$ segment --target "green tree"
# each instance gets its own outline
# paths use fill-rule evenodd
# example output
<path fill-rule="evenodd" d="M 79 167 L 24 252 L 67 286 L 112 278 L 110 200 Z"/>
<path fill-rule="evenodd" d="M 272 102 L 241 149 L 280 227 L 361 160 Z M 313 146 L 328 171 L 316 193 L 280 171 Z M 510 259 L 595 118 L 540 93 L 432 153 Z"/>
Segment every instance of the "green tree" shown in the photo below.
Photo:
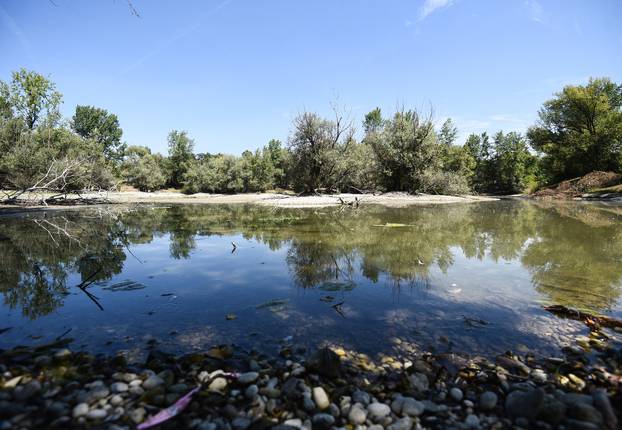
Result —
<path fill-rule="evenodd" d="M 351 171 L 345 159 L 350 147 L 354 142 L 352 125 L 344 120 L 337 112 L 335 121 L 324 119 L 314 113 L 305 112 L 294 119 L 293 132 L 289 137 L 288 144 L 291 155 L 291 173 L 295 188 L 301 191 L 310 192 L 321 189 L 334 189 L 340 186 Z"/>
<path fill-rule="evenodd" d="M 552 99 L 545 102 L 539 113 L 539 121 L 529 129 L 527 134 L 533 148 L 544 154 L 543 166 L 550 180 L 554 181 L 579 176 L 595 170 L 618 171 L 622 170 L 622 87 L 607 78 L 591 79 L 587 85 L 567 86 Z"/>
<path fill-rule="evenodd" d="M 448 147 L 453 146 L 457 138 L 458 132 L 457 128 L 450 117 L 443 122 L 441 129 L 437 136 L 439 143 Z"/>
<path fill-rule="evenodd" d="M 364 129 L 365 133 L 372 133 L 378 131 L 382 126 L 383 121 L 381 109 L 377 107 L 366 114 L 363 124 Z"/>
<path fill-rule="evenodd" d="M 380 176 L 386 189 L 397 191 L 417 191 L 420 186 L 420 176 L 427 170 L 438 170 L 440 166 L 439 147 L 435 133 L 431 115 L 424 117 L 414 110 L 400 110 L 395 113 L 393 118 L 381 121 L 382 126 L 367 133 L 364 139 L 374 151 L 380 168 Z"/>
<path fill-rule="evenodd" d="M 170 184 L 175 187 L 180 187 L 183 183 L 183 178 L 194 160 L 194 156 L 193 152 L 194 146 L 194 140 L 189 138 L 186 131 L 182 131 L 172 130 L 168 136 L 169 160 L 171 172 Z"/>
<path fill-rule="evenodd" d="M 86 139 L 92 139 L 101 145 L 105 158 L 117 162 L 121 161 L 126 145 L 121 142 L 123 132 L 119 125 L 117 116 L 103 109 L 90 106 L 77 105 L 71 124 L 72 129 L 79 135 Z"/>
<path fill-rule="evenodd" d="M 154 191 L 162 188 L 165 184 L 167 179 L 164 171 L 162 167 L 163 162 L 161 154 L 152 154 L 149 148 L 142 146 L 129 146 L 126 151 L 126 156 L 121 166 L 121 172 L 126 182 L 142 191 Z"/>
<path fill-rule="evenodd" d="M 0 97 L 3 101 L 3 110 L 6 115 L 7 109 L 7 105 L 10 106 L 14 116 L 22 119 L 29 130 L 33 130 L 37 125 L 44 123 L 50 126 L 56 124 L 60 118 L 59 107 L 61 102 L 62 96 L 56 89 L 55 84 L 41 74 L 23 69 L 12 73 L 12 79 L 10 84 L 4 83 L 0 84 Z"/>

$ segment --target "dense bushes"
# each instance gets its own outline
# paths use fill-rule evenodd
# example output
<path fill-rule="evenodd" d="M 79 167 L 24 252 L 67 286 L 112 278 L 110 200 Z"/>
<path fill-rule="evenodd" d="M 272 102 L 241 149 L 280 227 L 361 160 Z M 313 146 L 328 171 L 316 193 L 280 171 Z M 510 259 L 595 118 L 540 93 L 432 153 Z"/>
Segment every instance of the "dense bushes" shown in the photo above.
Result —
<path fill-rule="evenodd" d="M 462 146 L 456 144 L 458 130 L 450 119 L 437 127 L 431 114 L 423 115 L 415 110 L 400 109 L 386 117 L 378 107 L 364 116 L 362 139 L 357 141 L 354 125 L 335 110 L 334 118 L 326 119 L 314 113 L 304 112 L 295 118 L 285 148 L 279 140 L 272 140 L 256 152 L 246 151 L 240 156 L 220 154 L 194 154 L 195 144 L 186 131 L 172 130 L 168 136 L 168 156 L 153 154 L 148 147 L 126 146 L 117 116 L 94 106 L 77 106 L 72 119 L 63 122 L 58 108 L 63 99 L 53 83 L 41 75 L 23 69 L 13 73 L 11 83 L 0 82 L 0 188 L 7 190 L 6 197 L 11 198 L 28 191 L 59 193 L 82 190 L 112 189 L 122 181 L 142 191 L 153 191 L 167 187 L 181 188 L 186 193 L 206 192 L 212 193 L 260 192 L 281 188 L 305 193 L 318 192 L 404 191 L 442 194 L 491 193 L 518 193 L 545 183 L 583 174 L 594 169 L 619 171 L 622 167 L 622 87 L 607 79 L 593 79 L 585 86 L 568 86 L 543 105 L 537 124 L 529 129 L 527 138 L 518 133 L 472 134 Z"/>

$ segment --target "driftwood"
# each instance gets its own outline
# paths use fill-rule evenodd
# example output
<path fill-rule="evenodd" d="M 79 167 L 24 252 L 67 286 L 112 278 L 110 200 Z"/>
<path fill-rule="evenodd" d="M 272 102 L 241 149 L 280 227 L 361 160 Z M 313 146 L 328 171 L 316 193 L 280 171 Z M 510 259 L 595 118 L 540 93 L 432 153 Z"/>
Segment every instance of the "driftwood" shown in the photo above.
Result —
<path fill-rule="evenodd" d="M 613 328 L 618 327 L 622 328 L 622 320 L 610 317 L 600 315 L 596 315 L 577 310 L 561 305 L 552 305 L 544 307 L 545 310 L 561 317 L 580 321 L 587 325 L 591 331 L 596 331 L 603 327 Z"/>

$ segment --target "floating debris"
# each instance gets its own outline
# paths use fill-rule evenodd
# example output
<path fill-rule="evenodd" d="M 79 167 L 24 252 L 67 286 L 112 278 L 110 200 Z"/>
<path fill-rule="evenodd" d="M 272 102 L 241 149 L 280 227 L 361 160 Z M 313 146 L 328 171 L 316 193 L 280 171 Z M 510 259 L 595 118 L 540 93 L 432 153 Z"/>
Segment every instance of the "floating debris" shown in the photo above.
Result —
<path fill-rule="evenodd" d="M 356 288 L 356 284 L 352 281 L 341 282 L 337 281 L 328 281 L 321 284 L 318 288 L 323 291 L 335 292 L 336 291 L 350 291 Z"/>
<path fill-rule="evenodd" d="M 328 295 L 327 295 L 320 298 L 320 301 L 327 302 L 331 302 L 335 300 L 335 297 Z"/>
<path fill-rule="evenodd" d="M 263 303 L 256 306 L 256 309 L 266 309 L 281 308 L 289 304 L 289 300 L 287 299 L 274 299 Z"/>
<path fill-rule="evenodd" d="M 371 225 L 374 227 L 397 228 L 406 227 L 414 227 L 414 225 L 397 223 L 386 223 L 385 224 Z"/>
<path fill-rule="evenodd" d="M 129 291 L 138 290 L 146 288 L 146 286 L 140 283 L 130 280 L 127 280 L 120 282 L 103 287 L 102 289 L 114 292 L 125 291 Z"/>
<path fill-rule="evenodd" d="M 231 313 L 230 313 L 225 316 L 226 321 L 227 320 L 233 320 L 237 319 L 237 316 L 235 314 Z"/>

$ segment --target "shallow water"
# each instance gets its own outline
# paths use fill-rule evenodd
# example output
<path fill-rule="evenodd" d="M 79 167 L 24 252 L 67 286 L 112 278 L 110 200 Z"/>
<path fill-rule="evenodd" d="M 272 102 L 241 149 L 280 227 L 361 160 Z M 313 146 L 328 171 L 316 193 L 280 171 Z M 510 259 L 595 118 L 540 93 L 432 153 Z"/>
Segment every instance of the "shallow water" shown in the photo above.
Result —
<path fill-rule="evenodd" d="M 67 211 L 36 212 L 0 217 L 0 292 L 4 300 L 0 308 L 0 348 L 45 342 L 63 336 L 75 339 L 74 347 L 97 352 L 144 351 L 149 345 L 177 353 L 199 350 L 224 342 L 275 353 L 284 339 L 310 347 L 326 341 L 373 354 L 403 347 L 490 355 L 510 349 L 549 354 L 585 330 L 581 323 L 560 319 L 541 309 L 543 304 L 558 304 L 622 317 L 622 206 L 574 203 L 540 203 L 524 201 L 502 201 L 462 205 L 415 206 L 399 209 L 370 206 L 356 210 L 337 208 L 309 209 L 282 209 L 252 206 L 116 206 Z"/>

